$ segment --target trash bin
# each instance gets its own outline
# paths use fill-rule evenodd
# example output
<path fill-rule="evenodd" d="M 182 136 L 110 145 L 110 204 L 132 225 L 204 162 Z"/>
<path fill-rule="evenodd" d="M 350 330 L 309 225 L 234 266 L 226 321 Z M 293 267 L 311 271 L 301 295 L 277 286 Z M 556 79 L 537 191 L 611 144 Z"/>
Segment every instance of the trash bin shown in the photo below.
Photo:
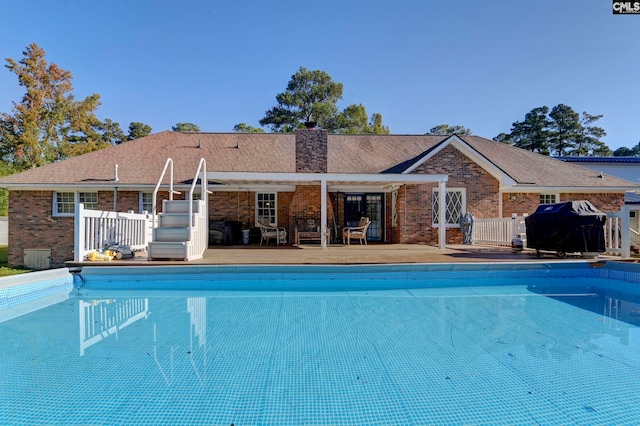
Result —
<path fill-rule="evenodd" d="M 599 211 L 587 200 L 561 203 L 540 205 L 533 214 L 525 218 L 527 241 L 527 247 L 535 249 L 539 256 L 541 250 L 550 251 L 555 251 L 559 257 L 563 257 L 568 253 L 579 252 L 583 255 L 597 253 L 605 251 L 605 243 L 604 228 L 606 221 L 606 214 Z"/>
<path fill-rule="evenodd" d="M 247 245 L 249 244 L 250 234 L 250 230 L 248 229 L 246 229 L 241 231 L 242 233 L 242 243 L 243 245 Z"/>

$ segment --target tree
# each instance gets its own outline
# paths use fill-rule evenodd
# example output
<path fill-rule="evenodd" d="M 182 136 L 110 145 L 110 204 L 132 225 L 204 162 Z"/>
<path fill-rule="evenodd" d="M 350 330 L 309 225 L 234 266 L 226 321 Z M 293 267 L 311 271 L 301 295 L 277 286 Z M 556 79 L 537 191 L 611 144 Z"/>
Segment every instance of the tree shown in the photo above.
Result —
<path fill-rule="evenodd" d="M 524 121 L 513 123 L 509 139 L 513 141 L 513 145 L 533 152 L 537 152 L 545 155 L 549 155 L 549 122 L 547 115 L 549 108 L 545 106 L 535 108 L 525 115 Z"/>
<path fill-rule="evenodd" d="M 471 130 L 460 125 L 456 125 L 452 126 L 447 124 L 439 124 L 428 131 L 427 135 L 440 135 L 444 136 L 447 135 L 451 135 L 468 136 L 472 134 Z"/>
<path fill-rule="evenodd" d="M 599 139 L 607 135 L 605 131 L 602 127 L 591 125 L 596 121 L 603 117 L 603 115 L 592 115 L 583 111 L 580 121 L 580 131 L 579 131 L 574 155 L 586 155 L 607 156 L 611 156 L 611 150 Z"/>
<path fill-rule="evenodd" d="M 92 126 L 96 126 L 99 121 L 94 114 L 100 103 L 100 97 L 96 93 L 78 102 L 72 94 L 71 73 L 60 68 L 54 63 L 48 64 L 45 59 L 45 51 L 33 42 L 23 52 L 23 58 L 18 62 L 8 57 L 6 67 L 18 77 L 19 85 L 25 87 L 26 92 L 20 103 L 13 102 L 13 114 L 0 113 L 0 153 L 5 161 L 13 163 L 17 172 L 66 158 L 78 152 L 85 152 L 103 147 L 102 142 L 89 137 Z"/>
<path fill-rule="evenodd" d="M 366 109 L 361 103 L 357 105 L 353 104 L 348 106 L 341 112 L 337 116 L 330 126 L 335 132 L 345 134 L 389 134 L 389 129 L 382 124 L 382 115 L 378 113 L 373 113 L 369 121 L 367 114 Z"/>
<path fill-rule="evenodd" d="M 129 126 L 129 133 L 127 139 L 132 140 L 144 137 L 150 134 L 152 130 L 150 126 L 140 122 L 131 122 Z"/>
<path fill-rule="evenodd" d="M 501 133 L 492 139 L 495 141 L 496 141 L 509 145 L 513 145 L 513 141 L 511 139 L 511 134 L 503 133 Z"/>
<path fill-rule="evenodd" d="M 638 156 L 638 152 L 635 148 L 621 147 L 612 152 L 614 157 L 615 156 Z"/>
<path fill-rule="evenodd" d="M 318 70 L 310 71 L 301 66 L 298 71 L 291 78 L 284 93 L 276 95 L 277 105 L 266 112 L 264 117 L 259 121 L 261 126 L 270 126 L 273 132 L 290 132 L 303 126 L 305 122 L 315 122 L 322 127 L 328 129 L 334 121 L 338 110 L 336 104 L 342 97 L 343 87 L 342 83 L 334 82 L 326 72 Z"/>
<path fill-rule="evenodd" d="M 233 132 L 240 133 L 265 133 L 264 129 L 255 127 L 248 125 L 245 123 L 239 123 L 233 127 Z"/>
<path fill-rule="evenodd" d="M 186 132 L 184 133 L 193 132 L 199 132 L 201 131 L 199 127 L 200 126 L 194 125 L 196 124 L 185 122 L 187 123 L 178 123 L 174 126 L 172 126 L 172 131 L 175 132 Z"/>
<path fill-rule="evenodd" d="M 564 104 L 560 104 L 552 108 L 549 114 L 549 149 L 551 153 L 560 156 L 569 155 L 575 151 L 581 126 L 579 115 L 570 107 Z"/>
<path fill-rule="evenodd" d="M 615 150 L 612 155 L 615 156 L 640 156 L 640 142 L 638 142 L 635 146 L 631 148 L 625 147 L 621 147 Z"/>

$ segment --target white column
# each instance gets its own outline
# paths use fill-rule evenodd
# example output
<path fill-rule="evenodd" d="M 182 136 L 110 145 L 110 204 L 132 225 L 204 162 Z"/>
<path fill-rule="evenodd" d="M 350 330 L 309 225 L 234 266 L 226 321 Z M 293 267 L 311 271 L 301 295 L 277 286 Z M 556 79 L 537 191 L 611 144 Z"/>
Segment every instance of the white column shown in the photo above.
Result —
<path fill-rule="evenodd" d="M 326 179 L 322 179 L 321 182 L 321 248 L 326 250 L 327 246 L 327 187 L 327 183 Z"/>
<path fill-rule="evenodd" d="M 439 249 L 443 250 L 446 249 L 446 181 L 440 181 L 439 184 L 439 230 L 438 235 Z"/>
<path fill-rule="evenodd" d="M 83 213 L 84 209 L 84 203 L 79 203 L 76 207 L 75 215 L 74 220 L 74 261 L 79 262 L 83 260 L 83 254 L 85 250 L 84 243 L 85 230 L 84 215 Z"/>
<path fill-rule="evenodd" d="M 620 229 L 621 237 L 621 250 L 622 248 L 621 257 L 624 258 L 630 258 L 630 209 L 628 205 L 624 205 L 621 209 L 621 231 Z"/>

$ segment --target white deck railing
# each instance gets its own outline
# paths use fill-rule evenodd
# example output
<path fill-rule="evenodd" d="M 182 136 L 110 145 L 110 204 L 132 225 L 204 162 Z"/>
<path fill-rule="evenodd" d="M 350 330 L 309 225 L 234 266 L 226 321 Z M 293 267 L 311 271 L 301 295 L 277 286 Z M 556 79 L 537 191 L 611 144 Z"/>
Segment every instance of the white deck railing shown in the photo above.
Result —
<path fill-rule="evenodd" d="M 500 218 L 474 219 L 472 231 L 472 243 L 479 244 L 497 245 L 504 246 L 510 246 L 513 239 L 516 235 L 520 235 L 523 240 L 527 239 L 524 219 L 527 215 L 519 216 L 515 215 L 510 218 Z"/>
<path fill-rule="evenodd" d="M 115 244 L 122 244 L 127 245 L 133 250 L 144 250 L 151 239 L 151 216 L 147 214 L 142 214 L 102 211 L 85 209 L 81 202 L 76 210 L 75 216 L 74 249 L 74 261 L 78 262 L 83 260 L 86 255 L 94 251 L 102 251 L 106 245 Z"/>
<path fill-rule="evenodd" d="M 206 160 L 201 157 L 189 191 L 187 197 L 189 209 L 189 218 L 190 240 L 188 244 L 187 260 L 191 260 L 201 258 L 208 246 L 208 205 L 207 201 L 209 192 L 208 189 L 206 173 Z M 200 174 L 202 174 L 200 184 L 201 198 L 198 202 L 198 211 L 195 215 L 193 212 L 193 194 Z"/>
<path fill-rule="evenodd" d="M 526 245 L 526 228 L 524 219 L 527 215 L 515 216 L 511 218 L 500 218 L 474 219 L 472 234 L 472 243 L 492 245 L 509 246 L 516 235 L 520 235 Z M 624 258 L 630 257 L 631 244 L 640 245 L 640 232 L 630 228 L 630 210 L 640 211 L 640 206 L 632 206 L 626 205 L 618 212 L 607 213 L 607 220 L 605 224 L 605 252 L 611 254 L 618 254 Z"/>
<path fill-rule="evenodd" d="M 147 319 L 150 314 L 147 298 L 134 298 L 130 299 L 107 299 L 86 301 L 82 300 L 78 301 L 80 348 L 80 356 L 84 355 L 87 348 L 101 341 L 109 336 L 113 335 L 117 336 L 119 331 L 141 319 Z"/>

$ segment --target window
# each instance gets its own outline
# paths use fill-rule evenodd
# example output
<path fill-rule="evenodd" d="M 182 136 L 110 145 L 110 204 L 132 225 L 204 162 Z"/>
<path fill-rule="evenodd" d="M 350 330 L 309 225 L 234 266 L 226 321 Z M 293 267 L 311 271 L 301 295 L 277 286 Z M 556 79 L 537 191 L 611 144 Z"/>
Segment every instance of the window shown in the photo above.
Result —
<path fill-rule="evenodd" d="M 257 218 L 265 217 L 269 219 L 269 223 L 273 225 L 277 225 L 277 216 L 276 193 L 256 193 L 256 212 Z"/>
<path fill-rule="evenodd" d="M 85 209 L 97 210 L 98 204 L 98 196 L 97 192 L 80 192 L 78 195 L 79 203 L 83 203 Z"/>
<path fill-rule="evenodd" d="M 147 192 L 141 192 L 140 195 L 140 211 L 141 213 L 145 211 L 149 213 L 152 213 L 153 205 L 153 201 L 152 199 L 153 193 Z"/>
<path fill-rule="evenodd" d="M 466 197 L 464 189 L 447 189 L 446 197 L 446 227 L 459 227 L 459 219 L 466 211 Z M 435 226 L 439 224 L 439 191 L 434 189 L 432 196 L 432 209 L 433 225 Z"/>
<path fill-rule="evenodd" d="M 98 203 L 98 192 L 81 192 L 77 193 L 71 192 L 55 192 L 53 202 L 53 216 L 73 216 L 75 213 L 75 208 L 76 202 L 84 204 L 85 209 L 97 209 Z"/>
<path fill-rule="evenodd" d="M 540 194 L 540 199 L 539 197 L 540 204 L 552 204 L 556 203 L 556 194 Z"/>
<path fill-rule="evenodd" d="M 75 214 L 75 193 L 71 192 L 58 192 L 54 194 L 54 207 L 53 212 L 54 216 L 69 216 Z"/>

